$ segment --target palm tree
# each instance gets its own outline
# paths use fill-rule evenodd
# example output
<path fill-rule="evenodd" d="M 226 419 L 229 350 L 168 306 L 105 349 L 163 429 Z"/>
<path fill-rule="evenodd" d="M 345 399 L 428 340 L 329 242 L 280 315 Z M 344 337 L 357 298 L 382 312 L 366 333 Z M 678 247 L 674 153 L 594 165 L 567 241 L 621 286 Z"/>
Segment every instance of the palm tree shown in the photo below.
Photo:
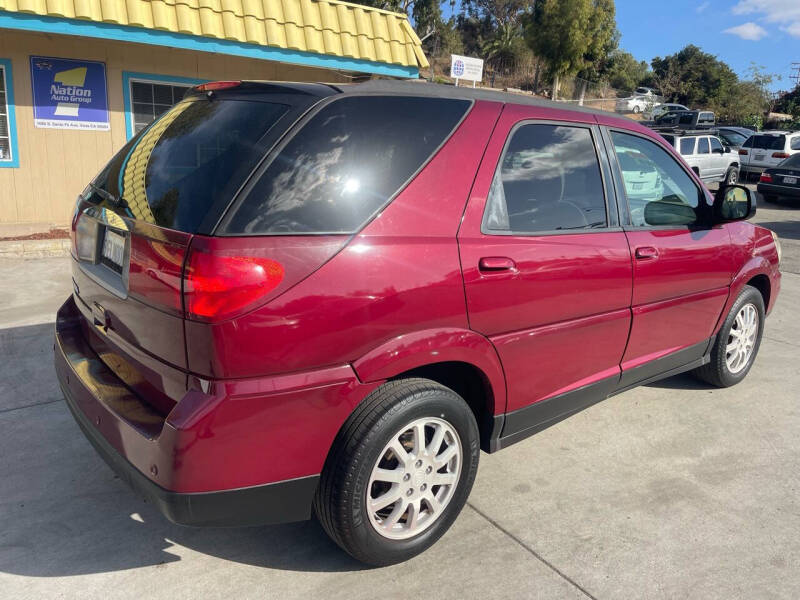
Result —
<path fill-rule="evenodd" d="M 515 59 L 515 44 L 516 38 L 521 35 L 518 25 L 507 23 L 499 26 L 493 37 L 483 43 L 482 48 L 485 58 L 488 62 L 498 63 L 502 64 Z"/>

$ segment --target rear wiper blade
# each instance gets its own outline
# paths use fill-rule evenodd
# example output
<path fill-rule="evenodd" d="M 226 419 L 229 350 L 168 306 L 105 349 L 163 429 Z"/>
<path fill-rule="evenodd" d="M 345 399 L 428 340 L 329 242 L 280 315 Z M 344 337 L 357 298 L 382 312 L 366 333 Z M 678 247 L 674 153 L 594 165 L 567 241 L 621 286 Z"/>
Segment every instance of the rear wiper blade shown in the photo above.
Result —
<path fill-rule="evenodd" d="M 112 203 L 112 204 L 119 205 L 120 203 L 119 199 L 115 196 L 106 190 L 98 186 L 93 183 L 89 183 L 90 187 L 99 195 L 105 200 Z"/>

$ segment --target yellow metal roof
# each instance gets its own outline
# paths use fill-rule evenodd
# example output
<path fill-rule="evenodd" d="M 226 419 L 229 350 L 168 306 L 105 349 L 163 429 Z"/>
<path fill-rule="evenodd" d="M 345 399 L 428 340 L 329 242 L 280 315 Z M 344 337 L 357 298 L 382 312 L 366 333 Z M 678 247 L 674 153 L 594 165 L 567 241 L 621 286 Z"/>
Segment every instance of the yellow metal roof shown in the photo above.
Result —
<path fill-rule="evenodd" d="M 0 10 L 145 28 L 292 50 L 412 67 L 427 67 L 428 62 L 421 48 L 421 43 L 405 15 L 335 0 L 0 0 Z"/>

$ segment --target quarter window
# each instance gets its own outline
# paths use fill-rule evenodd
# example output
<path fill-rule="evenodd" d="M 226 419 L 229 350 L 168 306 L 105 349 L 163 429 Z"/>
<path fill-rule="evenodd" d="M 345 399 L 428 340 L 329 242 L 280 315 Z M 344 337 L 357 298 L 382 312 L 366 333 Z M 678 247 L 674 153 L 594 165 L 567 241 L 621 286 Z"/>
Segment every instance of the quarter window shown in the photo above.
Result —
<path fill-rule="evenodd" d="M 698 140 L 697 154 L 710 154 L 709 145 L 709 138 L 703 137 Z"/>
<path fill-rule="evenodd" d="M 690 155 L 694 154 L 695 147 L 696 143 L 696 138 L 693 138 L 682 138 L 680 141 L 680 153 L 683 155 Z"/>
<path fill-rule="evenodd" d="M 700 220 L 700 191 L 691 178 L 671 155 L 656 144 L 637 136 L 612 131 L 612 138 L 621 171 L 631 216 L 632 225 L 640 227 L 653 226 L 684 226 L 696 223 Z"/>
<path fill-rule="evenodd" d="M 470 101 L 449 99 L 394 96 L 345 96 L 322 107 L 278 152 L 222 229 L 227 233 L 250 234 L 352 233 L 358 230 L 389 201 L 424 164 L 447 138 L 470 107 Z"/>
<path fill-rule="evenodd" d="M 187 90 L 191 88 L 191 84 L 167 83 L 162 83 L 150 81 L 129 79 L 131 104 L 133 124 L 133 134 L 137 133 L 158 117 L 165 113 L 182 99 Z"/>
<path fill-rule="evenodd" d="M 800 150 L 800 136 L 796 137 L 791 138 L 790 145 L 790 149 L 794 151 L 796 151 Z"/>
<path fill-rule="evenodd" d="M 483 226 L 484 232 L 499 234 L 521 234 L 553 231 L 584 230 L 606 226 L 606 207 L 600 168 L 591 131 L 584 127 L 541 124 L 525 124 L 513 132 L 495 173 L 487 200 Z"/>

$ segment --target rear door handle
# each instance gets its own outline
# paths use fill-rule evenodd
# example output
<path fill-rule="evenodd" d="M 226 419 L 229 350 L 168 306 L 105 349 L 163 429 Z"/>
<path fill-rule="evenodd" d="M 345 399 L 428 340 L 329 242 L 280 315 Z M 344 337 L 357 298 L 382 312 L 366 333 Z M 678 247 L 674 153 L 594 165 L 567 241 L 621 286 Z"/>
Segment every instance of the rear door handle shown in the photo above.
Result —
<path fill-rule="evenodd" d="M 491 273 L 512 271 L 516 271 L 516 264 L 511 258 L 503 257 L 484 257 L 479 260 L 479 270 L 484 273 Z"/>
<path fill-rule="evenodd" d="M 635 252 L 635 256 L 637 259 L 644 260 L 653 259 L 657 258 L 659 254 L 657 249 L 654 247 L 645 246 L 636 248 Z"/>

